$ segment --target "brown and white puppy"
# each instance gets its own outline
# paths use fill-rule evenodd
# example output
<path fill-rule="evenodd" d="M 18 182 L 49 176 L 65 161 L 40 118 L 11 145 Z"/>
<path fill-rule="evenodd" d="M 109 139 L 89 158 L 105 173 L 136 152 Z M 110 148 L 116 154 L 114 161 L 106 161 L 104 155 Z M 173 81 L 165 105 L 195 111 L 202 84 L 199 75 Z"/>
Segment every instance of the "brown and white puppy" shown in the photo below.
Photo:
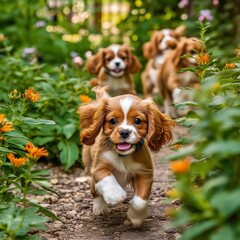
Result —
<path fill-rule="evenodd" d="M 88 104 L 80 106 L 78 111 L 80 115 L 80 125 L 82 130 L 80 135 L 83 146 L 83 161 L 87 169 L 91 169 L 92 179 L 91 190 L 93 197 L 93 213 L 97 215 L 109 213 L 108 204 L 116 204 L 126 200 L 127 194 L 124 188 L 129 184 L 134 188 L 134 196 L 131 201 L 127 214 L 128 218 L 134 226 L 140 226 L 144 221 L 147 216 L 148 199 L 150 194 L 153 180 L 153 163 L 151 157 L 150 150 L 157 151 L 166 143 L 170 141 L 172 137 L 172 128 L 175 122 L 160 112 L 155 104 L 150 99 L 142 100 L 136 96 L 128 94 L 111 98 L 102 88 L 96 90 L 97 100 Z"/>
<path fill-rule="evenodd" d="M 135 94 L 134 84 L 131 75 L 135 73 L 139 70 L 141 66 L 139 61 L 137 57 L 133 54 L 130 47 L 125 45 L 121 45 L 113 44 L 106 48 L 103 48 L 98 51 L 98 53 L 89 58 L 86 64 L 86 67 L 89 73 L 97 75 L 97 77 L 95 85 L 100 86 L 108 86 L 110 95 L 116 96 L 122 94 Z"/>
<path fill-rule="evenodd" d="M 163 99 L 164 112 L 174 118 L 178 116 L 177 112 L 172 105 L 176 103 L 179 103 L 184 101 L 191 100 L 191 95 L 190 97 L 189 91 L 186 91 L 187 88 L 197 88 L 200 84 L 198 76 L 192 71 L 179 72 L 182 68 L 193 67 L 197 66 L 197 61 L 196 57 L 201 50 L 201 45 L 198 39 L 191 38 L 187 38 L 183 37 L 178 44 L 176 49 L 170 53 L 166 60 L 163 64 L 160 71 L 159 70 L 158 81 L 159 91 Z M 185 114 L 183 111 L 180 115 Z"/>
<path fill-rule="evenodd" d="M 145 43 L 143 46 L 143 53 L 145 58 L 149 59 L 146 65 L 145 69 L 141 75 L 144 96 L 145 98 L 149 97 L 153 97 L 154 94 L 159 93 L 157 85 L 157 78 L 158 72 L 165 60 L 168 54 L 174 49 L 175 49 L 179 40 L 185 33 L 186 27 L 183 25 L 181 25 L 175 29 L 163 29 L 159 31 L 154 31 L 151 38 L 149 42 Z"/>

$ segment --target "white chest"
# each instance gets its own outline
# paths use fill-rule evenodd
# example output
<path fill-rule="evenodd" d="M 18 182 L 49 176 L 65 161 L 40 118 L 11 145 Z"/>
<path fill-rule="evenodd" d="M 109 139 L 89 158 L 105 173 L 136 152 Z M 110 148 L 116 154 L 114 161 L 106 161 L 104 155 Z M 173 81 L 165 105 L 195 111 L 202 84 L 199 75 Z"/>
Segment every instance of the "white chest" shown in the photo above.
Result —
<path fill-rule="evenodd" d="M 111 76 L 110 75 L 104 83 L 105 85 L 110 86 L 111 90 L 127 89 L 129 89 L 130 86 L 129 85 L 126 81 L 125 77 L 123 76 L 124 77 L 115 78 Z"/>

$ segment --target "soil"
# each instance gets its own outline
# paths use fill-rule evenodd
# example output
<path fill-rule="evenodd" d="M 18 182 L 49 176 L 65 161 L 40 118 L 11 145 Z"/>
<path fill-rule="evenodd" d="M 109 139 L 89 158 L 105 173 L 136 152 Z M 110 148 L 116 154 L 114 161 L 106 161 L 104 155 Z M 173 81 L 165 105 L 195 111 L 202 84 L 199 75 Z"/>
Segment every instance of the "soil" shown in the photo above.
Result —
<path fill-rule="evenodd" d="M 47 223 L 47 230 L 39 233 L 43 239 L 52 240 L 130 240 L 134 239 L 145 240 L 174 240 L 179 238 L 180 234 L 174 229 L 167 229 L 166 226 L 170 220 L 166 215 L 166 208 L 174 204 L 167 201 L 166 192 L 172 186 L 174 179 L 170 170 L 168 163 L 161 161 L 162 157 L 171 153 L 170 147 L 166 146 L 157 153 L 152 154 L 155 165 L 155 173 L 152 191 L 149 202 L 149 216 L 139 228 L 134 228 L 127 219 L 126 214 L 128 207 L 128 203 L 133 196 L 133 192 L 129 188 L 127 200 L 120 204 L 110 207 L 111 212 L 107 215 L 103 216 L 94 216 L 92 213 L 92 197 L 90 191 L 90 177 L 85 175 L 83 169 L 75 167 L 66 172 L 62 170 L 62 166 L 54 166 L 49 163 L 41 167 L 50 169 L 50 179 L 53 189 L 59 193 L 60 197 L 52 195 L 37 196 L 37 201 L 42 205 L 56 214 L 65 223 L 51 220 Z M 174 138 L 188 134 L 186 129 L 177 125 L 174 130 Z"/>

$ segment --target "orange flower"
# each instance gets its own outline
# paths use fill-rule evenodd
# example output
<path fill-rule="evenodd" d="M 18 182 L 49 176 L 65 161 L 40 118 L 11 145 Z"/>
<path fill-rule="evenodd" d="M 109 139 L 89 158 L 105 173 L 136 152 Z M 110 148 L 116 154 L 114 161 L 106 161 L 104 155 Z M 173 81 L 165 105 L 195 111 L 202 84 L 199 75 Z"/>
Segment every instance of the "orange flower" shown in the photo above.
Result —
<path fill-rule="evenodd" d="M 31 88 L 30 88 L 26 90 L 25 89 L 24 97 L 32 102 L 36 102 L 41 98 L 41 94 L 35 90 Z"/>
<path fill-rule="evenodd" d="M 9 153 L 7 156 L 11 163 L 14 167 L 19 167 L 25 165 L 25 164 L 27 160 L 28 159 L 23 157 L 17 158 L 15 157 L 13 153 Z"/>
<path fill-rule="evenodd" d="M 189 158 L 186 157 L 180 160 L 176 161 L 170 163 L 170 167 L 174 173 L 179 174 L 185 173 L 189 171 L 190 167 L 190 162 Z"/>
<path fill-rule="evenodd" d="M 25 149 L 28 153 L 27 156 L 32 159 L 37 160 L 41 157 L 44 156 L 48 156 L 48 154 L 47 150 L 46 150 L 43 148 L 39 148 L 34 146 L 33 143 L 30 142 L 25 146 L 24 151 Z"/>
<path fill-rule="evenodd" d="M 226 63 L 225 65 L 225 69 L 232 69 L 236 67 L 236 64 L 232 63 Z"/>
<path fill-rule="evenodd" d="M 82 103 L 87 103 L 92 101 L 92 100 L 89 96 L 85 95 L 80 95 L 80 97 L 79 98 Z"/>
<path fill-rule="evenodd" d="M 8 132 L 12 130 L 13 130 L 13 124 L 11 122 L 9 123 L 8 124 L 4 114 L 0 114 L 0 132 Z"/>
<path fill-rule="evenodd" d="M 206 54 L 202 52 L 200 53 L 199 54 L 196 58 L 198 62 L 198 65 L 206 65 L 210 60 L 210 55 L 208 54 Z"/>

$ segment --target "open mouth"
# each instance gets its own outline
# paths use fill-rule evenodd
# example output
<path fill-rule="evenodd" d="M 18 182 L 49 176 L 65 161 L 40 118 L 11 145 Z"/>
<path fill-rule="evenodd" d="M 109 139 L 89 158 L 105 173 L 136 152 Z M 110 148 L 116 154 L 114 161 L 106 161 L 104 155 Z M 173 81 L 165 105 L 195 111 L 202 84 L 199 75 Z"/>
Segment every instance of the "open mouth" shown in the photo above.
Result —
<path fill-rule="evenodd" d="M 112 72 L 117 73 L 121 73 L 123 70 L 124 69 L 116 68 L 112 70 Z"/>
<path fill-rule="evenodd" d="M 132 148 L 132 144 L 128 143 L 120 143 L 116 145 L 116 147 L 118 151 L 123 151 L 121 152 L 127 151 Z"/>

